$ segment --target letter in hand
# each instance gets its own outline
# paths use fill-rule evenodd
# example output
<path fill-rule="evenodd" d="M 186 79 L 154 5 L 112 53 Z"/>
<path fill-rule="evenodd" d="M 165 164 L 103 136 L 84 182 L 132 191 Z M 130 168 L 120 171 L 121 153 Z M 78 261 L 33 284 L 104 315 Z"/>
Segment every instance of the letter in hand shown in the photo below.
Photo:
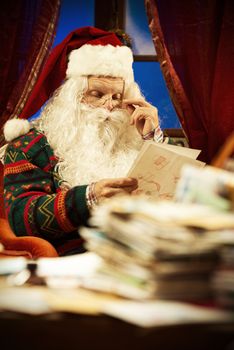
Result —
<path fill-rule="evenodd" d="M 95 183 L 95 185 L 94 189 L 97 200 L 100 202 L 106 199 L 116 195 L 127 194 L 131 194 L 132 191 L 136 190 L 138 186 L 138 182 L 136 178 L 126 177 L 127 178 L 106 179 L 101 180 Z"/>
<path fill-rule="evenodd" d="M 145 135 L 155 129 L 159 124 L 158 116 L 158 112 L 157 108 L 153 106 L 144 100 L 142 99 L 124 99 L 122 107 L 124 108 L 128 111 L 131 117 L 130 121 L 130 125 L 134 125 L 141 136 Z"/>

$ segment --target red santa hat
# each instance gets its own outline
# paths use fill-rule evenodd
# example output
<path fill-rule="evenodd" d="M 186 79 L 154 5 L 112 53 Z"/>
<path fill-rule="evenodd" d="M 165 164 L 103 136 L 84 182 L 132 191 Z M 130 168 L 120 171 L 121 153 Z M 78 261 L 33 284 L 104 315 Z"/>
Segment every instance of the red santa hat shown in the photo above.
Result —
<path fill-rule="evenodd" d="M 133 59 L 132 52 L 127 46 L 123 46 L 121 42 L 115 34 L 92 27 L 85 27 L 73 31 L 58 45 L 54 48 L 46 62 L 37 82 L 34 87 L 25 106 L 24 107 L 19 117 L 26 119 L 35 114 L 61 84 L 65 78 L 75 78 L 81 76 L 95 75 L 121 77 L 125 80 L 126 86 L 134 80 L 132 67 Z"/>

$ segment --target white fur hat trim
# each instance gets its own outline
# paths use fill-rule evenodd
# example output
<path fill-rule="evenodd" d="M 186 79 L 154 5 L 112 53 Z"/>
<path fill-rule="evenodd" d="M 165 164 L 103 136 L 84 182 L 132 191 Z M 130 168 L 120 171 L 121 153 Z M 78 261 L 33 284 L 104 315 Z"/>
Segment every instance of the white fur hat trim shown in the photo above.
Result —
<path fill-rule="evenodd" d="M 70 53 L 67 71 L 66 72 L 67 77 L 86 76 L 90 75 L 103 76 L 120 77 L 124 79 L 128 84 L 134 81 L 134 76 L 132 67 L 133 59 L 132 51 L 126 46 L 113 46 L 109 44 L 104 46 L 102 45 L 94 45 L 86 44 L 78 49 L 74 50 Z"/>
<path fill-rule="evenodd" d="M 13 119 L 9 120 L 5 123 L 3 132 L 5 137 L 6 141 L 11 141 L 18 137 L 23 135 L 29 132 L 30 128 L 30 124 L 28 120 L 22 119 Z"/>

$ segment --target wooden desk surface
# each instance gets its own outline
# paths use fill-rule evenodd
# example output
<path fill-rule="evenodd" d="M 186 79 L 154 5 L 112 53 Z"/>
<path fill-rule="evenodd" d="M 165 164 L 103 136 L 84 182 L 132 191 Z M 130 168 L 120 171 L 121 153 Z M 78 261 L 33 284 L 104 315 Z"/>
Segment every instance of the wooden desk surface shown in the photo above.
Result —
<path fill-rule="evenodd" d="M 0 315 L 0 346 L 1 350 L 21 349 L 44 350 L 84 349 L 121 350 L 127 349 L 142 350 L 154 349 L 161 350 L 226 350 L 234 350 L 234 324 L 230 325 L 187 325 L 160 327 L 144 329 L 107 316 L 88 316 L 65 313 L 58 313 L 45 316 L 31 316 L 19 314 L 11 312 L 2 312 Z"/>

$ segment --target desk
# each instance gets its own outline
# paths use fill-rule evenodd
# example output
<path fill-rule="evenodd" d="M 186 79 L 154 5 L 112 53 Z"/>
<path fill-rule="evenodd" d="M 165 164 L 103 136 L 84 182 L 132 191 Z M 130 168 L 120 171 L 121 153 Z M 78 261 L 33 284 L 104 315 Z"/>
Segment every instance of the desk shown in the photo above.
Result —
<path fill-rule="evenodd" d="M 224 325 L 186 325 L 148 328 L 146 329 L 131 325 L 111 317 L 107 316 L 89 316 L 66 313 L 61 313 L 39 316 L 28 316 L 11 312 L 0 312 L 0 337 L 1 341 L 0 346 L 1 350 L 23 349 L 42 350 L 65 350 L 69 349 L 90 350 L 96 349 L 109 350 L 149 350 L 153 349 L 162 350 L 234 350 L 234 324 Z"/>

